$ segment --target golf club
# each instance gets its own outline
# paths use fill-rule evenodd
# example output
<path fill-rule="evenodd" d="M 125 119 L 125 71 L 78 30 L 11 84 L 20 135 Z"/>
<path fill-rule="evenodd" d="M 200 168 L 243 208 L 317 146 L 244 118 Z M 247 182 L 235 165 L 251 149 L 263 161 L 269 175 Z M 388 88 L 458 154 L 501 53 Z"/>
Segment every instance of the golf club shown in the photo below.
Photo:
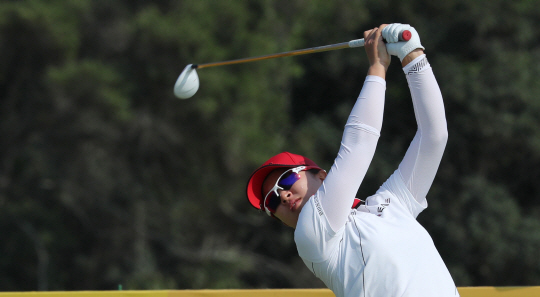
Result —
<path fill-rule="evenodd" d="M 279 53 L 247 58 L 226 61 L 201 64 L 191 64 L 187 65 L 179 76 L 174 87 L 174 92 L 175 96 L 181 99 L 186 99 L 192 97 L 197 91 L 199 87 L 199 79 L 196 70 L 197 69 L 243 63 L 251 62 L 282 57 L 301 55 L 321 52 L 349 48 L 364 47 L 364 38 L 346 42 L 322 46 Z M 409 41 L 412 35 L 410 31 L 405 30 L 399 34 L 399 40 L 405 41 Z"/>

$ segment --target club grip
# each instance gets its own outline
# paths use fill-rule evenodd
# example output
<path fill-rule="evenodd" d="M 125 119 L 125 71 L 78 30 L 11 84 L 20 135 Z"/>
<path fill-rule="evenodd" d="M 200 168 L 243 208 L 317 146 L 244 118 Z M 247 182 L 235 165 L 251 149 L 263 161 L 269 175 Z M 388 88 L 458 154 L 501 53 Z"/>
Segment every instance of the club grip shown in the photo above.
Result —
<path fill-rule="evenodd" d="M 408 41 L 412 38 L 412 34 L 409 30 L 406 30 L 402 31 L 399 35 L 399 40 L 402 41 Z"/>
<path fill-rule="evenodd" d="M 408 41 L 411 39 L 412 35 L 412 33 L 408 30 L 403 30 L 398 36 L 400 41 Z M 365 43 L 364 39 L 363 38 L 361 39 L 353 40 L 349 41 L 349 47 L 353 48 L 356 47 L 363 47 Z"/>

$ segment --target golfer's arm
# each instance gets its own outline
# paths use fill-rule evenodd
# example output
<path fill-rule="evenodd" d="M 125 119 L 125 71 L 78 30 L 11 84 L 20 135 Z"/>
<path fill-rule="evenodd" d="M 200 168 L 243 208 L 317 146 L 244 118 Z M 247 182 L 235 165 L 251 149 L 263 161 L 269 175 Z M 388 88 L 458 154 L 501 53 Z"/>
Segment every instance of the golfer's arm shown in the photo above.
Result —
<path fill-rule="evenodd" d="M 375 152 L 382 124 L 386 83 L 380 76 L 368 76 L 365 81 L 361 92 L 353 108 L 345 126 L 344 132 L 339 152 L 329 173 L 318 193 L 324 211 L 332 229 L 336 231 L 344 225 L 346 221 L 358 189 L 367 171 Z"/>
<path fill-rule="evenodd" d="M 412 98 L 414 110 L 418 127 L 417 132 L 407 151 L 403 160 L 399 166 L 399 170 L 405 183 L 417 201 L 423 202 L 432 184 L 442 157 L 448 137 L 444 107 L 442 95 L 430 65 L 424 55 L 419 55 L 415 60 L 404 67 Z"/>

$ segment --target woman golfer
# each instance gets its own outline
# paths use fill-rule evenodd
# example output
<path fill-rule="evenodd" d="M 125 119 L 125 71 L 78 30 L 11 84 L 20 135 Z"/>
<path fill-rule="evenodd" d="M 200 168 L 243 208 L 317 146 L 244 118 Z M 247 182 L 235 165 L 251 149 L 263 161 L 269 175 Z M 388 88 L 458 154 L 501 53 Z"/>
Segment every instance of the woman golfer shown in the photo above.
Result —
<path fill-rule="evenodd" d="M 363 87 L 346 123 L 340 148 L 331 170 L 327 173 L 308 158 L 286 152 L 274 156 L 257 169 L 250 177 L 247 188 L 248 199 L 252 205 L 295 229 L 294 236 L 298 252 L 308 268 L 330 288 L 336 296 L 395 296 L 434 297 L 459 296 L 457 289 L 429 234 L 417 221 L 415 217 L 427 207 L 426 195 L 435 177 L 447 140 L 447 130 L 442 96 L 434 75 L 425 55 L 417 31 L 408 25 L 392 24 L 378 27 L 364 32 L 365 48 L 370 64 Z M 385 75 L 390 62 L 390 54 L 400 57 L 411 93 L 418 129 L 399 167 L 380 188 L 375 194 L 365 199 L 365 203 L 358 203 L 355 196 L 372 160 L 382 125 L 385 90 Z M 412 32 L 412 38 L 406 42 L 398 42 L 398 35 L 403 29 Z"/>

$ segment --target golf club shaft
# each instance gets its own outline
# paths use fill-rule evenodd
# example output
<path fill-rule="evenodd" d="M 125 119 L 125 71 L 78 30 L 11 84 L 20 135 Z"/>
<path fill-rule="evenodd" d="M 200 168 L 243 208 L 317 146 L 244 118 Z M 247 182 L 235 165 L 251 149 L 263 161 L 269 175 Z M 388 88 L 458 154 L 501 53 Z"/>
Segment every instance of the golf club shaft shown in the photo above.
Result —
<path fill-rule="evenodd" d="M 364 39 L 357 39 L 346 42 L 322 46 L 279 53 L 247 58 L 218 62 L 209 63 L 203 64 L 193 64 L 192 68 L 197 69 L 235 64 L 258 61 L 263 60 L 284 57 L 293 56 L 316 53 L 347 48 L 361 47 L 364 46 Z M 400 40 L 410 40 L 410 33 L 407 29 L 399 34 Z"/>
<path fill-rule="evenodd" d="M 268 59 L 284 57 L 300 55 L 315 53 L 334 50 L 342 49 L 350 47 L 348 42 L 343 42 L 345 43 L 341 43 L 323 46 L 316 47 L 285 52 L 254 57 L 233 60 L 218 62 L 195 65 L 192 67 L 199 69 L 210 67 L 221 66 L 235 64 L 264 60 Z"/>

